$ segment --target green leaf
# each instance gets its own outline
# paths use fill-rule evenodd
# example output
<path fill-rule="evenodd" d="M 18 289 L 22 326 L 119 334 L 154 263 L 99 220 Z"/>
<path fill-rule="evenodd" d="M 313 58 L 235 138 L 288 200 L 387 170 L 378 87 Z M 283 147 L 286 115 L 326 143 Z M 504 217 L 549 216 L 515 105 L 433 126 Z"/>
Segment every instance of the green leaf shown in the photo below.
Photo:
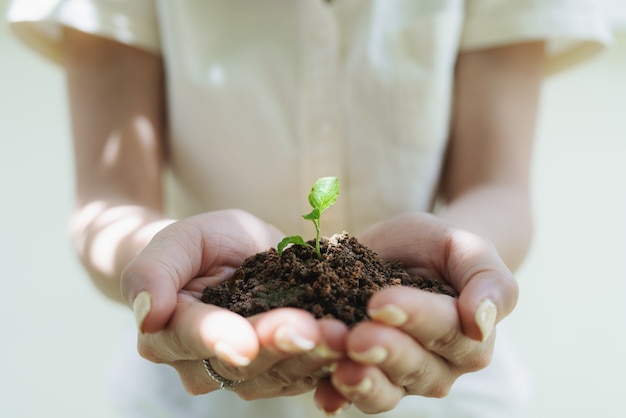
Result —
<path fill-rule="evenodd" d="M 316 230 L 315 247 L 305 242 L 301 236 L 290 236 L 283 239 L 277 246 L 278 255 L 281 256 L 286 246 L 293 244 L 307 246 L 314 249 L 319 259 L 321 259 L 320 240 L 321 231 L 320 228 L 320 220 L 322 212 L 329 208 L 336 202 L 339 192 L 339 182 L 337 177 L 324 177 L 318 179 L 312 187 L 311 191 L 308 198 L 309 202 L 313 209 L 310 213 L 302 216 L 305 220 L 310 220 L 314 223 Z"/>
<path fill-rule="evenodd" d="M 306 220 L 319 220 L 321 216 L 321 212 L 318 208 L 314 208 L 311 213 L 304 215 L 301 216 Z"/>
<path fill-rule="evenodd" d="M 304 240 L 301 236 L 289 236 L 284 238 L 278 243 L 277 248 L 278 255 L 281 256 L 285 248 L 286 247 L 291 244 L 301 245 L 312 247 L 307 243 Z"/>
<path fill-rule="evenodd" d="M 319 215 L 316 216 L 318 220 L 320 214 L 331 206 L 336 202 L 339 192 L 339 182 L 337 177 L 322 177 L 315 182 L 308 197 L 310 205 L 315 209 L 319 209 Z M 315 211 L 310 214 L 305 216 L 313 215 Z M 309 218 L 305 217 L 305 219 L 312 219 L 314 218 Z"/>

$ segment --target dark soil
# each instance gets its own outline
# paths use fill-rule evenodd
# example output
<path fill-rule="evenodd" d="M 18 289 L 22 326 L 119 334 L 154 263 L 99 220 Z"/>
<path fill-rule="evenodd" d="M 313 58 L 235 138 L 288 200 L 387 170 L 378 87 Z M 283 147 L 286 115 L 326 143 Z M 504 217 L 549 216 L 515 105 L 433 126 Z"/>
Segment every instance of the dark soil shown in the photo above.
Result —
<path fill-rule="evenodd" d="M 434 279 L 411 275 L 397 262 L 384 262 L 372 251 L 344 233 L 321 241 L 320 245 L 322 256 L 321 261 L 312 249 L 295 244 L 286 249 L 280 258 L 274 248 L 257 254 L 245 260 L 242 266 L 236 270 L 232 277 L 218 286 L 204 288 L 202 301 L 226 308 L 246 317 L 280 307 L 295 307 L 310 311 L 316 318 L 333 317 L 341 320 L 350 326 L 367 318 L 366 309 L 368 300 L 375 292 L 390 286 L 409 286 L 456 297 L 452 288 Z"/>

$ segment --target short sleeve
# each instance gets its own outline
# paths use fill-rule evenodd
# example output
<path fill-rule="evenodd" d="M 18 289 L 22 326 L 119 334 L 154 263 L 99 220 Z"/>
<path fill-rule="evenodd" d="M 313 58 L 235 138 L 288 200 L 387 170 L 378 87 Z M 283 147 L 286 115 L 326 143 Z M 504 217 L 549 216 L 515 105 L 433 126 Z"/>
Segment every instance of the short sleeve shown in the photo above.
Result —
<path fill-rule="evenodd" d="M 47 58 L 57 62 L 61 61 L 61 27 L 65 26 L 85 32 L 114 40 L 153 52 L 158 52 L 160 48 L 159 34 L 154 0 L 13 0 L 9 5 L 7 18 L 14 33 L 23 42 Z"/>
<path fill-rule="evenodd" d="M 562 70 L 585 60 L 601 50 L 611 41 L 610 25 L 602 7 L 603 3 L 596 0 L 466 0 L 466 16 L 460 46 L 461 50 L 470 50 L 504 45 L 512 43 L 545 39 L 547 56 L 547 73 L 551 74 Z"/>

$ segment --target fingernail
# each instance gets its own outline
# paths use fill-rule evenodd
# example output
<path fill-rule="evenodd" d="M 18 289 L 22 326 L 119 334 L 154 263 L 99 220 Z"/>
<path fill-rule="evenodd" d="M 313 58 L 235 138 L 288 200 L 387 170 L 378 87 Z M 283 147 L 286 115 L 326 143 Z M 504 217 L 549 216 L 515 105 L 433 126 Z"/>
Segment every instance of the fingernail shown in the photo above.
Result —
<path fill-rule="evenodd" d="M 139 332 L 143 332 L 142 327 L 145 320 L 151 308 L 151 294 L 146 291 L 141 291 L 135 298 L 133 302 L 133 311 Z"/>
<path fill-rule="evenodd" d="M 337 370 L 338 364 L 337 362 L 334 362 L 328 365 L 328 370 L 331 374 L 335 372 Z"/>
<path fill-rule="evenodd" d="M 368 393 L 372 390 L 373 386 L 373 380 L 369 377 L 365 377 L 356 385 L 351 386 L 347 385 L 341 383 L 335 384 L 336 388 L 345 395 L 349 396 L 358 395 L 364 395 Z"/>
<path fill-rule="evenodd" d="M 313 354 L 317 356 L 322 359 L 332 359 L 332 360 L 341 358 L 341 353 L 337 352 L 331 348 L 323 341 L 317 345 L 313 351 Z"/>
<path fill-rule="evenodd" d="M 274 335 L 274 341 L 278 348 L 286 352 L 297 352 L 308 351 L 314 349 L 316 345 L 315 342 L 303 337 L 293 330 L 293 328 L 287 325 L 283 325 L 277 329 Z"/>
<path fill-rule="evenodd" d="M 368 313 L 371 318 L 389 325 L 394 326 L 398 326 L 402 325 L 408 321 L 409 317 L 408 313 L 402 309 L 395 305 L 389 304 L 376 309 L 371 310 L 370 309 Z"/>
<path fill-rule="evenodd" d="M 350 351 L 348 356 L 353 360 L 363 363 L 370 364 L 379 364 L 386 360 L 388 356 L 388 352 L 387 349 L 381 346 L 374 346 L 364 352 L 359 353 Z"/>
<path fill-rule="evenodd" d="M 217 342 L 214 346 L 213 350 L 216 355 L 221 359 L 235 366 L 239 366 L 241 367 L 249 365 L 251 361 L 250 359 L 237 353 L 233 348 L 222 342 Z"/>
<path fill-rule="evenodd" d="M 484 299 L 479 305 L 477 310 L 475 314 L 475 320 L 481 332 L 482 337 L 482 341 L 484 341 L 489 337 L 492 332 L 495 325 L 497 314 L 497 308 L 495 304 L 489 299 Z"/>

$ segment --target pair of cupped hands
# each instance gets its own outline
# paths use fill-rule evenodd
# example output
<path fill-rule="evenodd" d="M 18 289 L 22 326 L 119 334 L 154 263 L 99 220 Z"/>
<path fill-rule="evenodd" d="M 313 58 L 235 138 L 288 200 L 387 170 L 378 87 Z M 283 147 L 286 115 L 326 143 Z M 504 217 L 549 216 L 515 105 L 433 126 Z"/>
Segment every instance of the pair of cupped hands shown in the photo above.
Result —
<path fill-rule="evenodd" d="M 490 361 L 494 344 L 496 323 L 511 312 L 517 302 L 518 290 L 515 280 L 491 243 L 428 214 L 404 214 L 372 226 L 355 237 L 385 260 L 398 259 L 411 272 L 444 280 L 458 290 L 459 298 L 403 287 L 387 288 L 374 295 L 368 303 L 369 319 L 349 329 L 342 322 L 332 319 L 316 319 L 307 311 L 291 308 L 280 308 L 248 318 L 200 301 L 202 290 L 228 278 L 247 257 L 276 245 L 285 236 L 279 230 L 247 212 L 234 210 L 205 213 L 173 223 L 158 233 L 149 244 L 126 268 L 122 276 L 122 294 L 133 308 L 139 328 L 138 349 L 141 356 L 153 362 L 169 364 L 176 369 L 185 388 L 190 394 L 205 394 L 221 387 L 207 375 L 202 360 L 207 359 L 218 374 L 229 380 L 243 380 L 233 388 L 241 398 L 249 400 L 299 394 L 313 390 L 317 407 L 331 414 L 352 404 L 367 414 L 391 410 L 406 395 L 444 397 L 460 375 L 486 367 Z"/>

